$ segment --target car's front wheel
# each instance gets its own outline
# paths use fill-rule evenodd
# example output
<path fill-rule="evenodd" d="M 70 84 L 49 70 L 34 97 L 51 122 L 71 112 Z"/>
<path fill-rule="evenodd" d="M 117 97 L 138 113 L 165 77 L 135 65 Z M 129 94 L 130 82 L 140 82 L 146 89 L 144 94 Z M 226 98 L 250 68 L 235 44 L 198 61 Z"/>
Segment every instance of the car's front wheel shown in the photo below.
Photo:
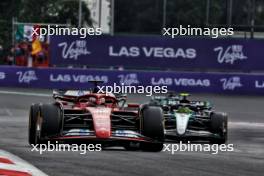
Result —
<path fill-rule="evenodd" d="M 154 140 L 156 142 L 145 142 L 141 143 L 141 149 L 145 151 L 158 152 L 162 150 L 163 148 L 164 134 L 163 115 L 162 109 L 159 107 L 147 106 L 146 104 L 146 106 L 142 108 L 142 110 L 141 115 L 142 113 L 141 122 L 141 131 L 143 135 L 150 138 Z"/>
<path fill-rule="evenodd" d="M 41 118 L 42 116 L 41 125 L 41 137 L 49 137 L 54 136 L 59 134 L 62 126 L 62 117 L 61 110 L 57 105 L 53 104 L 43 104 L 41 107 Z"/>
<path fill-rule="evenodd" d="M 45 104 L 41 105 L 37 104 L 35 104 L 30 107 L 29 124 L 29 134 L 28 139 L 30 144 L 37 144 L 44 143 L 47 138 L 50 137 L 57 135 L 60 133 L 62 122 L 61 111 L 59 107 L 57 105 L 53 104 Z"/>
<path fill-rule="evenodd" d="M 29 144 L 35 144 L 39 141 L 36 141 L 36 131 L 37 125 L 36 127 L 38 117 L 40 112 L 40 105 L 38 104 L 34 104 L 30 106 L 29 118 L 28 133 L 28 140 Z"/>
<path fill-rule="evenodd" d="M 211 140 L 212 143 L 222 144 L 226 143 L 228 135 L 228 118 L 226 114 L 224 113 L 212 113 L 211 118 L 211 132 L 217 135 L 219 135 Z"/>

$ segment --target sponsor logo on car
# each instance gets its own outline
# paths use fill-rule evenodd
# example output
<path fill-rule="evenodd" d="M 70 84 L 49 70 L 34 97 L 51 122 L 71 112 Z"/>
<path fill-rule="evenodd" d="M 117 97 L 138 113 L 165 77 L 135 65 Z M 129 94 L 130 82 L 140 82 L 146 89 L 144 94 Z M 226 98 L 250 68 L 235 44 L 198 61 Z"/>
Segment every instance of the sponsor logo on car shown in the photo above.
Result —
<path fill-rule="evenodd" d="M 126 137 L 138 137 L 139 135 L 139 134 L 133 131 L 129 130 L 117 130 L 112 132 L 115 136 Z"/>
<path fill-rule="evenodd" d="M 220 82 L 222 82 L 222 86 L 223 90 L 234 90 L 236 88 L 241 87 L 243 86 L 240 80 L 240 77 L 236 76 L 235 76 L 228 78 L 224 78 L 220 79 Z"/>
<path fill-rule="evenodd" d="M 219 53 L 218 54 L 217 59 L 218 63 L 222 64 L 223 63 L 227 63 L 232 65 L 236 62 L 234 61 L 244 60 L 248 59 L 248 57 L 244 55 L 243 50 L 243 46 L 241 45 L 232 45 L 225 48 L 221 46 L 214 48 L 214 51 Z"/>
<path fill-rule="evenodd" d="M 97 108 L 94 112 L 94 113 L 99 114 L 109 114 L 111 110 L 108 108 Z M 103 119 L 105 119 L 104 117 Z"/>
<path fill-rule="evenodd" d="M 21 83 L 30 83 L 30 82 L 38 80 L 37 75 L 36 77 L 36 72 L 33 70 L 30 70 L 26 71 L 19 71 L 15 73 L 18 75 L 18 82 Z"/>
<path fill-rule="evenodd" d="M 87 129 L 73 129 L 69 130 L 66 134 L 66 136 L 71 136 L 72 134 L 72 136 L 76 135 L 79 136 L 83 136 L 92 134 L 92 131 L 91 131 Z"/>

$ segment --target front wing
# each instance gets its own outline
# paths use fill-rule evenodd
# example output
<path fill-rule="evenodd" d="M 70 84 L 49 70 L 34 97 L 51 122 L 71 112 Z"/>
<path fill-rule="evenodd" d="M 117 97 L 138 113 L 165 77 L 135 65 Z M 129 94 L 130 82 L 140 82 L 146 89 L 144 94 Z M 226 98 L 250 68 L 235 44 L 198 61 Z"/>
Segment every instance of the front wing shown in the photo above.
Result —
<path fill-rule="evenodd" d="M 144 136 L 139 133 L 129 130 L 120 130 L 112 131 L 111 136 L 108 138 L 100 138 L 96 136 L 94 131 L 83 129 L 72 129 L 68 131 L 64 131 L 63 134 L 55 136 L 52 136 L 45 138 L 45 140 L 56 141 L 75 142 L 73 141 L 86 143 L 103 142 L 151 142 L 159 142 L 148 137 Z"/>
<path fill-rule="evenodd" d="M 167 130 L 165 131 L 165 135 L 166 141 L 170 142 L 171 141 L 179 141 L 183 140 L 186 141 L 187 140 L 191 141 L 204 140 L 208 140 L 218 138 L 220 138 L 220 135 L 218 134 L 212 133 L 208 131 L 198 130 L 191 130 L 187 129 L 185 133 L 183 135 L 179 135 L 178 136 L 176 128 L 171 130 Z"/>

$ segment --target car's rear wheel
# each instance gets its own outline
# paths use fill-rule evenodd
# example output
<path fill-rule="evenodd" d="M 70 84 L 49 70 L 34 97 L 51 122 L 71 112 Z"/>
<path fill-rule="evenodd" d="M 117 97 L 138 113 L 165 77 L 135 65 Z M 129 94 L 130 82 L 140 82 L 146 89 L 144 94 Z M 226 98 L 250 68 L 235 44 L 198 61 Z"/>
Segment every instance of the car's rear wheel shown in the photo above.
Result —
<path fill-rule="evenodd" d="M 30 106 L 29 118 L 28 135 L 28 140 L 29 144 L 36 144 L 36 124 L 38 116 L 40 109 L 40 105 L 38 104 L 34 104 Z"/>
<path fill-rule="evenodd" d="M 226 143 L 228 135 L 228 119 L 226 114 L 224 113 L 212 113 L 211 116 L 211 132 L 218 135 L 217 137 L 211 139 L 211 143 L 222 144 Z"/>
<path fill-rule="evenodd" d="M 162 150 L 163 148 L 164 134 L 163 115 L 162 109 L 160 107 L 156 107 L 145 105 L 142 109 L 141 116 L 142 114 L 141 121 L 141 131 L 143 135 L 152 139 L 156 141 L 154 142 L 145 142 L 141 143 L 141 149 L 145 151 L 157 152 Z"/>

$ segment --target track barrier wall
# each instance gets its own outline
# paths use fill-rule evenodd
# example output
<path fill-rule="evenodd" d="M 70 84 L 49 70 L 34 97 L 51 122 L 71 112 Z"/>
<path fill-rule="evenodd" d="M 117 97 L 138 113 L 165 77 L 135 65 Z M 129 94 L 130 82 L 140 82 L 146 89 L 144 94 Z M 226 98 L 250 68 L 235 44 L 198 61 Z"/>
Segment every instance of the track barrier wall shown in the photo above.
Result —
<path fill-rule="evenodd" d="M 50 42 L 51 60 L 52 65 L 80 65 L 86 65 L 92 67 L 99 67 L 122 66 L 126 68 L 142 69 L 151 68 L 165 69 L 198 70 L 211 70 L 247 72 L 252 71 L 264 71 L 264 54 L 263 50 L 264 46 L 264 40 L 256 39 L 236 39 L 232 38 L 224 39 L 187 38 L 172 38 L 161 36 L 108 36 L 88 37 L 83 39 L 78 36 L 51 36 Z"/>
<path fill-rule="evenodd" d="M 124 83 L 124 85 L 140 85 L 147 86 L 151 85 L 155 86 L 160 85 L 167 85 L 169 90 L 179 91 L 196 92 L 216 93 L 235 94 L 260 94 L 264 95 L 264 74 L 229 73 L 209 73 L 187 72 L 177 72 L 131 71 L 102 70 L 88 69 L 77 69 L 55 68 L 36 68 L 1 66 L 0 69 L 0 86 L 9 87 L 47 88 L 50 89 L 89 89 L 92 85 L 87 81 L 92 80 L 104 80 L 106 85 L 113 85 L 113 83 L 119 84 Z"/>

